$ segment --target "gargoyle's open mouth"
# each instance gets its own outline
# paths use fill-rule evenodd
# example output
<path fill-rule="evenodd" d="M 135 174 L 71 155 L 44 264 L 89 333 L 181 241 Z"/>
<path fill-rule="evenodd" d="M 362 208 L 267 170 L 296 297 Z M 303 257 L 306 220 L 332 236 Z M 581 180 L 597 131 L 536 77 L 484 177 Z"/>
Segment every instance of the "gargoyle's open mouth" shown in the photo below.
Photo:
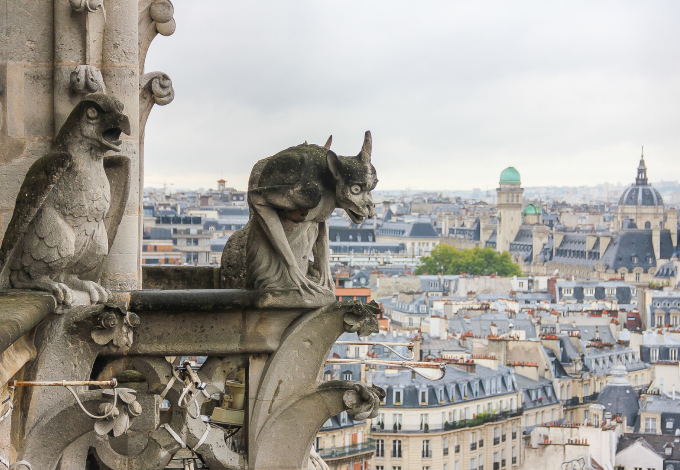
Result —
<path fill-rule="evenodd" d="M 120 136 L 122 132 L 122 129 L 118 127 L 114 127 L 106 130 L 102 134 L 102 138 L 107 142 L 116 145 L 120 145 L 121 143 Z"/>
<path fill-rule="evenodd" d="M 350 217 L 351 220 L 355 223 L 362 223 L 365 218 L 365 216 L 361 215 L 356 212 L 349 209 L 345 208 L 346 211 Z"/>

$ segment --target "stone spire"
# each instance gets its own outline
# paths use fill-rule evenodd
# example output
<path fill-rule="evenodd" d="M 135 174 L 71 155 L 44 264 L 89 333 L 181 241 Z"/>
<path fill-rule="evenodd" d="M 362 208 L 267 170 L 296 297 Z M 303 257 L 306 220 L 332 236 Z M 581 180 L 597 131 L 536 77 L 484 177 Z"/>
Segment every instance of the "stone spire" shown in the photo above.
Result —
<path fill-rule="evenodd" d="M 647 169 L 644 160 L 644 148 L 642 148 L 642 153 L 640 162 L 638 168 L 637 176 L 636 181 L 636 185 L 640 186 L 641 185 L 648 185 L 647 172 L 646 174 Z"/>

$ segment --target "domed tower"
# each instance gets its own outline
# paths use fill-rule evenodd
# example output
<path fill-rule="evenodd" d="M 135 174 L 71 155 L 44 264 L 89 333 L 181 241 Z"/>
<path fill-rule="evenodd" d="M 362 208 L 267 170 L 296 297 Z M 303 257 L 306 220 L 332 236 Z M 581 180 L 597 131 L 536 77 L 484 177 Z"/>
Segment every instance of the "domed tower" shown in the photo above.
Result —
<path fill-rule="evenodd" d="M 522 223 L 522 213 L 523 191 L 519 172 L 513 167 L 507 167 L 500 175 L 499 187 L 497 190 L 497 205 L 499 212 L 499 219 L 497 229 L 497 239 L 496 248 L 498 252 L 508 251 L 510 244 L 514 239 Z"/>
<path fill-rule="evenodd" d="M 627 188 L 620 197 L 619 204 L 617 209 L 615 230 L 619 231 L 626 228 L 630 228 L 630 220 L 633 221 L 638 229 L 645 229 L 664 228 L 664 204 L 661 196 L 659 192 L 648 183 L 647 170 L 643 153 L 637 169 L 637 173 L 635 184 Z"/>

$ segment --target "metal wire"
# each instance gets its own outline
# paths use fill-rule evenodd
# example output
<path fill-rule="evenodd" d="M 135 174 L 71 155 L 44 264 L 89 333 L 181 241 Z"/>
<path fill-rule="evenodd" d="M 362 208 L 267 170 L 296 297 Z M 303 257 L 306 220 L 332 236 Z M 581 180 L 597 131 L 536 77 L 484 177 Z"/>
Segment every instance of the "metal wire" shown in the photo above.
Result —
<path fill-rule="evenodd" d="M 405 360 L 412 361 L 415 357 L 415 353 L 414 348 L 415 346 L 413 342 L 408 343 L 390 342 L 374 342 L 370 341 L 366 342 L 346 341 L 336 341 L 336 344 L 349 345 L 379 345 L 385 347 L 391 351 L 396 355 L 401 358 Z M 398 352 L 390 346 L 407 347 L 411 353 L 411 357 L 404 356 Z"/>
<path fill-rule="evenodd" d="M 356 364 L 379 365 L 397 366 L 406 368 L 429 380 L 436 381 L 442 380 L 445 376 L 446 372 L 446 364 L 442 363 L 422 362 L 391 361 L 385 360 L 362 360 L 329 358 L 326 363 L 333 364 Z M 423 368 L 439 369 L 441 373 L 440 377 L 434 379 L 423 374 L 416 369 L 416 367 Z"/>

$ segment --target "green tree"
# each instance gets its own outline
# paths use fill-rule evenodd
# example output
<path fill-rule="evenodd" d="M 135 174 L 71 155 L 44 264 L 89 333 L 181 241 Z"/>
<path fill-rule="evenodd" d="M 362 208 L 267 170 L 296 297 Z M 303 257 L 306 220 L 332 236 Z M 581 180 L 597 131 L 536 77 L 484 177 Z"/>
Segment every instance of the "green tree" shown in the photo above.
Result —
<path fill-rule="evenodd" d="M 519 266 L 513 262 L 508 252 L 498 253 L 491 248 L 479 248 L 459 250 L 452 246 L 440 244 L 433 249 L 430 256 L 421 258 L 421 263 L 416 270 L 416 274 L 445 274 L 454 275 L 463 273 L 475 275 L 485 275 L 496 274 L 502 276 L 513 276 L 522 274 Z"/>

